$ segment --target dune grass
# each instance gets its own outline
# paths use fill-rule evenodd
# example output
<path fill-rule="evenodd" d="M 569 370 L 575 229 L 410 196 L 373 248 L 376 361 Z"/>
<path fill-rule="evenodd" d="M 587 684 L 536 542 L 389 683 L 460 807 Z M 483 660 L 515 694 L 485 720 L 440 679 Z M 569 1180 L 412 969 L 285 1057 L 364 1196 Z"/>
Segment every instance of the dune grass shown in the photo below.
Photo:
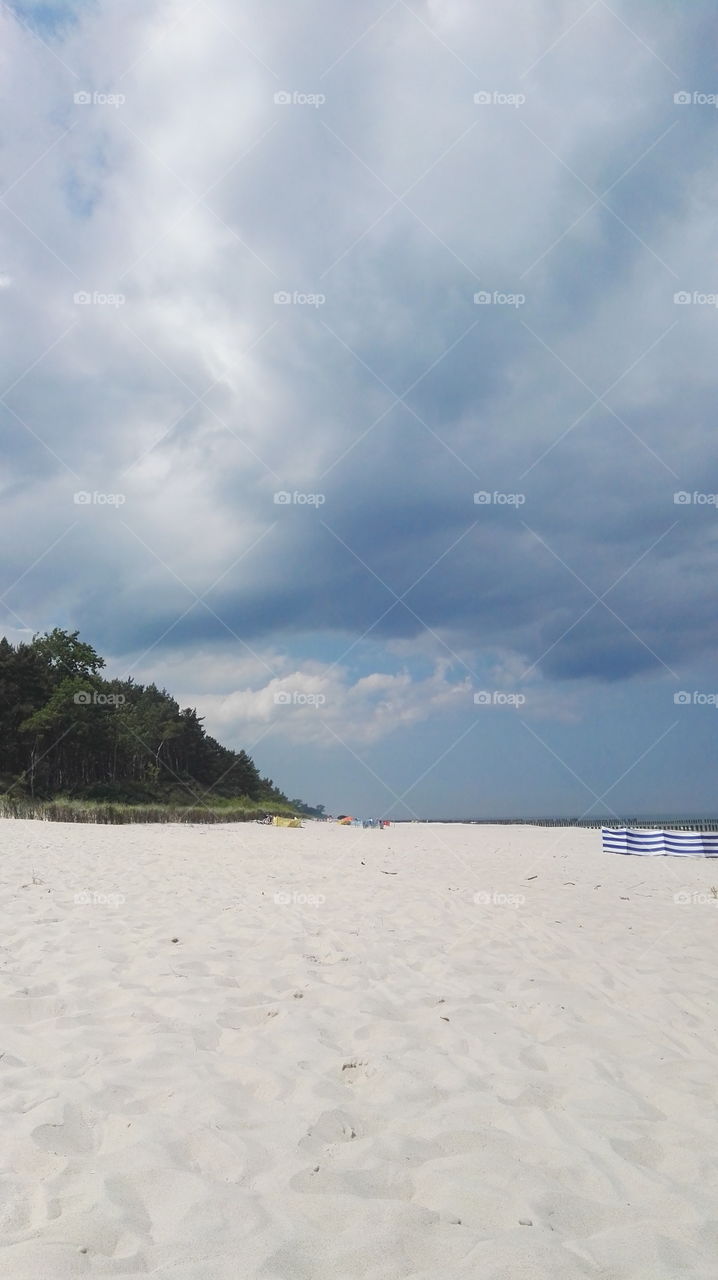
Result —
<path fill-rule="evenodd" d="M 251 822 L 263 817 L 265 813 L 276 813 L 285 816 L 296 816 L 292 808 L 271 802 L 261 804 L 254 801 L 230 800 L 208 796 L 206 800 L 189 805 L 174 803 L 115 803 L 60 797 L 49 799 L 31 798 L 24 796 L 0 795 L 0 818 L 34 819 L 43 821 L 112 824 L 137 823 L 141 824 L 166 823 L 209 824 L 227 822 Z"/>

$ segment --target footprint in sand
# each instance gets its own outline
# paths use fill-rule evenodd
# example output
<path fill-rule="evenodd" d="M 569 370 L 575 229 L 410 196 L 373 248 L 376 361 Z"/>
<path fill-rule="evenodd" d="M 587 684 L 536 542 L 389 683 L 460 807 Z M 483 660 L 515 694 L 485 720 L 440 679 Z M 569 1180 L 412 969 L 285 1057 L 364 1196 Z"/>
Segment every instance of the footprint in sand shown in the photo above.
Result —
<path fill-rule="evenodd" d="M 64 1109 L 62 1122 L 58 1124 L 49 1124 L 41 1125 L 32 1132 L 33 1141 L 42 1150 L 52 1154 L 68 1156 L 90 1152 L 96 1147 L 92 1128 L 77 1107 L 67 1105 Z"/>
<path fill-rule="evenodd" d="M 548 1071 L 548 1066 L 546 1061 L 535 1046 L 530 1046 L 518 1054 L 519 1060 L 523 1065 L 533 1070 Z"/>
<path fill-rule="evenodd" d="M 238 1084 L 247 1089 L 255 1099 L 261 1102 L 274 1102 L 285 1096 L 288 1092 L 290 1086 L 278 1076 L 270 1076 L 268 1072 L 264 1072 L 247 1067 L 242 1066 L 237 1068 L 235 1075 Z"/>
<path fill-rule="evenodd" d="M 550 1109 L 558 1099 L 559 1093 L 554 1087 L 547 1084 L 540 1085 L 531 1083 L 517 1097 L 513 1098 L 498 1096 L 498 1100 L 505 1105 L 516 1107 L 535 1107 L 546 1110 Z"/>
<path fill-rule="evenodd" d="M 57 997 L 49 996 L 33 996 L 29 990 L 4 999 L 0 1000 L 0 1018 L 8 1025 L 24 1025 L 56 1018 L 60 1016 L 65 1012 L 66 1006 L 65 1002 Z"/>
<path fill-rule="evenodd" d="M 322 1113 L 317 1120 L 310 1128 L 306 1136 L 300 1140 L 298 1145 L 300 1149 L 313 1154 L 337 1144 L 351 1142 L 359 1137 L 363 1136 L 358 1124 L 348 1113 L 341 1110 L 330 1110 Z"/>
<path fill-rule="evenodd" d="M 244 1031 L 267 1023 L 267 1018 L 276 1016 L 279 1011 L 264 1004 L 253 1006 L 229 1004 L 218 1013 L 215 1020 L 218 1027 L 229 1030 Z"/>
<path fill-rule="evenodd" d="M 620 1157 L 632 1164 L 636 1164 L 649 1169 L 657 1169 L 664 1160 L 664 1150 L 662 1146 L 648 1137 L 644 1137 L 633 1140 L 610 1139 L 610 1145 Z"/>
<path fill-rule="evenodd" d="M 292 1190 L 303 1193 L 337 1196 L 347 1196 L 386 1200 L 411 1200 L 415 1192 L 413 1181 L 403 1170 L 381 1169 L 374 1168 L 369 1170 L 354 1169 L 350 1172 L 317 1165 L 309 1169 L 299 1172 L 290 1179 L 289 1185 Z"/>
<path fill-rule="evenodd" d="M 343 1063 L 341 1068 L 343 1081 L 350 1085 L 366 1079 L 374 1073 L 366 1061 L 352 1059 Z"/>

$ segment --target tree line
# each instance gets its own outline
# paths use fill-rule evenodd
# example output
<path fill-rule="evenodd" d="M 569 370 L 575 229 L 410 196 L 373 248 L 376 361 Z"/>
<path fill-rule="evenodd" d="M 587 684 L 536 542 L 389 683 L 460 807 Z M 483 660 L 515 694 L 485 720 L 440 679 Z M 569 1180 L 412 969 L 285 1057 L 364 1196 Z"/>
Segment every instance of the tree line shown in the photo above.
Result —
<path fill-rule="evenodd" d="M 261 777 L 253 759 L 243 750 L 236 752 L 223 746 L 206 732 L 195 708 L 182 708 L 166 690 L 129 679 L 103 679 L 104 659 L 75 633 L 57 629 L 13 646 L 4 636 L 0 641 L 0 788 L 31 796 L 75 796 L 90 799 L 140 802 L 165 798 L 193 803 L 205 791 L 216 797 L 289 804 L 270 778 Z"/>

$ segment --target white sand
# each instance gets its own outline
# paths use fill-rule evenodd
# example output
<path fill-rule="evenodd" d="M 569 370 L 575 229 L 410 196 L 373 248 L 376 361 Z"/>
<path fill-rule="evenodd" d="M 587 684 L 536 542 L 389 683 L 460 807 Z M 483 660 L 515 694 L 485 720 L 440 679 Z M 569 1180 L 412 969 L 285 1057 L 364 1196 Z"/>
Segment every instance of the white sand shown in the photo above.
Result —
<path fill-rule="evenodd" d="M 149 1275 L 167 1280 L 611 1280 L 714 1280 L 718 1274 L 716 958 L 718 864 L 603 855 L 598 832 L 410 825 L 379 832 L 310 825 L 300 831 L 245 827 L 108 827 L 0 822 L 2 885 L 0 895 L 0 1275 L 16 1280 Z"/>

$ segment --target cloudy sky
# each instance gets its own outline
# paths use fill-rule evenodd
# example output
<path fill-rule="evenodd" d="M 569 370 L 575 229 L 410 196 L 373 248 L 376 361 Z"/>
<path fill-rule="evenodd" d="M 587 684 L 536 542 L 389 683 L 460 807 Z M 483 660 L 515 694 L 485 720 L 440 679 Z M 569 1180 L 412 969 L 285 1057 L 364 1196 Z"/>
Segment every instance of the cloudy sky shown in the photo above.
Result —
<path fill-rule="evenodd" d="M 668 0 L 503 0 L 316 0 L 312 3 L 219 0 L 22 0 L 0 6 L 3 118 L 0 146 L 0 213 L 2 628 L 13 641 L 56 625 L 80 630 L 108 659 L 109 673 L 157 681 L 205 716 L 208 729 L 228 745 L 245 747 L 284 790 L 333 811 L 426 816 L 709 812 L 715 808 L 717 482 L 714 371 L 718 326 L 715 10 L 708 0 Z"/>

